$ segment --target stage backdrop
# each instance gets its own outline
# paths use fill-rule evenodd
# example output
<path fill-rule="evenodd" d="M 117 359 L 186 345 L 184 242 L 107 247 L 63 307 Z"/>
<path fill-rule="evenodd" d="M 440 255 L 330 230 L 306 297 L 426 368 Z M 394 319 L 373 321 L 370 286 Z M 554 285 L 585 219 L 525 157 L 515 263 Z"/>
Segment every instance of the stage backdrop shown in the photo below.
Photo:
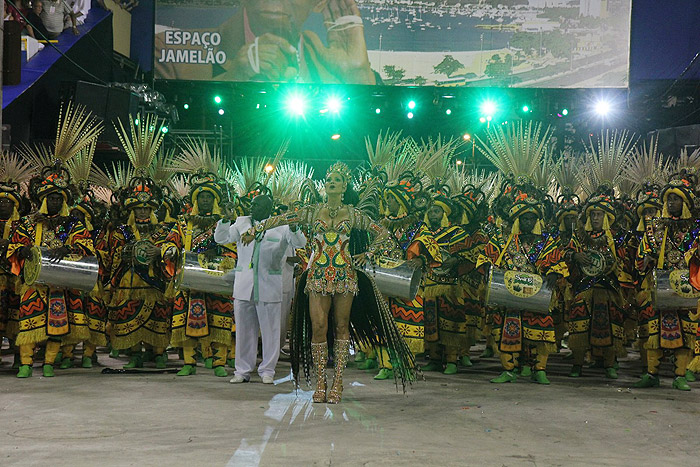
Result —
<path fill-rule="evenodd" d="M 156 79 L 293 82 L 458 86 L 494 86 L 564 88 L 621 87 L 628 86 L 631 0 L 228 0 L 156 0 L 154 65 Z"/>

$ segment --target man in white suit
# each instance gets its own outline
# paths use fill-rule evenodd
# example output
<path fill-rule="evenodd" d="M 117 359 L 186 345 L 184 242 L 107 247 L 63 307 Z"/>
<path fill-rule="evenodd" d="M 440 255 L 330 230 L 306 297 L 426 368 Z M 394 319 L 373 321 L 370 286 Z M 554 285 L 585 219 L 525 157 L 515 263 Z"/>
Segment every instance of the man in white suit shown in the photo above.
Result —
<path fill-rule="evenodd" d="M 216 242 L 222 244 L 237 243 L 237 262 L 233 294 L 236 329 L 236 354 L 235 373 L 230 383 L 241 383 L 250 381 L 250 373 L 254 370 L 257 356 L 258 331 L 261 335 L 263 347 L 262 361 L 258 368 L 258 373 L 265 384 L 273 383 L 275 367 L 279 358 L 283 292 L 283 276 L 282 271 L 287 258 L 287 247 L 302 248 L 306 243 L 305 235 L 294 226 L 282 226 L 268 230 L 257 235 L 254 242 L 245 245 L 241 240 L 241 236 L 251 228 L 269 217 L 273 206 L 272 199 L 266 195 L 258 195 L 251 203 L 251 215 L 238 217 L 232 226 L 230 222 L 218 221 L 214 237 Z"/>

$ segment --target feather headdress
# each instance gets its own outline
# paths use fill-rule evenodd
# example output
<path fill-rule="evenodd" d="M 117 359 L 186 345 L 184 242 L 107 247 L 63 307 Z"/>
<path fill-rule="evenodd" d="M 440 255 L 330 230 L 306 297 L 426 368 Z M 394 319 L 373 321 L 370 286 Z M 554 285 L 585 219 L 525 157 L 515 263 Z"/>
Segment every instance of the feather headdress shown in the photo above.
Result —
<path fill-rule="evenodd" d="M 135 170 L 135 175 L 139 177 L 148 177 L 150 168 L 159 150 L 165 136 L 162 130 L 165 122 L 153 114 L 147 114 L 143 116 L 139 114 L 136 119 L 129 115 L 129 127 L 127 131 L 120 119 L 115 127 L 120 142 L 131 163 Z"/>
<path fill-rule="evenodd" d="M 552 133 L 550 127 L 542 131 L 542 124 L 529 121 L 525 124 L 521 121 L 505 127 L 498 125 L 493 126 L 487 131 L 486 142 L 476 135 L 478 149 L 492 164 L 506 176 L 516 180 L 520 178 L 533 182 L 534 173 L 540 168 L 542 161 L 549 157 L 551 138 Z"/>
<path fill-rule="evenodd" d="M 586 194 L 590 195 L 601 189 L 611 190 L 617 187 L 622 176 L 623 169 L 628 162 L 633 150 L 636 139 L 626 131 L 614 131 L 604 130 L 599 136 L 597 142 L 593 142 L 592 137 L 587 145 L 583 163 L 576 172 L 576 177 Z"/>
<path fill-rule="evenodd" d="M 658 138 L 652 136 L 648 145 L 645 141 L 640 148 L 635 148 L 632 153 L 628 161 L 623 168 L 622 178 L 631 185 L 627 187 L 620 186 L 621 190 L 628 188 L 628 193 L 633 193 L 646 184 L 663 185 L 668 178 L 670 170 L 669 169 L 670 164 L 658 150 Z"/>

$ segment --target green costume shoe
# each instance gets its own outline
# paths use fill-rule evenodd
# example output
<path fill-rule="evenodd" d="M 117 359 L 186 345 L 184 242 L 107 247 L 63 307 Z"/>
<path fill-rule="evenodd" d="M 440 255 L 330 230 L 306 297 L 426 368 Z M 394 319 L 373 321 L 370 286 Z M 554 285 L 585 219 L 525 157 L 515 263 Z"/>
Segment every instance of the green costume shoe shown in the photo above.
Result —
<path fill-rule="evenodd" d="M 155 356 L 155 367 L 158 369 L 165 369 L 167 366 L 167 359 L 166 355 L 162 354 Z"/>
<path fill-rule="evenodd" d="M 442 371 L 443 369 L 442 364 L 439 363 L 435 361 L 431 361 L 426 365 L 422 366 L 421 369 L 423 371 Z"/>
<path fill-rule="evenodd" d="M 465 367 L 472 367 L 473 365 L 473 364 L 468 355 L 466 355 L 461 358 L 461 365 Z"/>
<path fill-rule="evenodd" d="M 657 375 L 653 375 L 649 373 L 644 374 L 639 381 L 632 386 L 635 388 L 644 388 L 659 387 L 660 385 L 659 377 Z"/>
<path fill-rule="evenodd" d="M 214 372 L 215 376 L 220 377 L 226 377 L 229 375 L 223 366 L 218 366 L 214 368 Z"/>
<path fill-rule="evenodd" d="M 211 357 L 209 357 L 204 360 L 204 365 L 206 369 L 212 369 L 213 367 L 213 358 Z"/>
<path fill-rule="evenodd" d="M 33 370 L 31 365 L 19 365 L 19 370 L 17 374 L 17 378 L 27 378 L 32 376 L 32 374 Z"/>
<path fill-rule="evenodd" d="M 492 348 L 489 346 L 487 346 L 484 350 L 480 356 L 480 358 L 490 358 L 494 356 L 494 352 Z"/>
<path fill-rule="evenodd" d="M 687 369 L 685 377 L 687 382 L 694 382 L 696 381 L 696 377 L 694 373 L 692 371 L 688 370 Z"/>
<path fill-rule="evenodd" d="M 93 358 L 84 356 L 82 358 L 81 364 L 82 368 L 92 368 L 93 364 L 92 359 Z"/>
<path fill-rule="evenodd" d="M 580 365 L 573 365 L 571 370 L 569 374 L 569 377 L 577 378 L 581 376 L 582 372 L 582 366 Z"/>
<path fill-rule="evenodd" d="M 44 378 L 45 377 L 54 377 L 55 375 L 53 365 L 49 364 L 44 364 L 42 369 Z"/>
<path fill-rule="evenodd" d="M 457 373 L 457 365 L 454 363 L 447 363 L 447 364 L 443 372 L 443 374 L 448 375 L 452 375 Z"/>
<path fill-rule="evenodd" d="M 366 360 L 366 356 L 365 352 L 359 351 L 356 354 L 355 352 L 354 361 L 356 363 L 360 363 L 365 361 Z"/>
<path fill-rule="evenodd" d="M 526 365 L 524 366 L 523 366 L 520 372 L 520 376 L 527 377 L 532 375 L 532 370 L 530 366 Z"/>
<path fill-rule="evenodd" d="M 616 369 L 613 367 L 609 368 L 606 368 L 605 371 L 605 377 L 609 379 L 618 379 L 618 375 Z"/>
<path fill-rule="evenodd" d="M 195 365 L 185 364 L 181 370 L 175 375 L 180 376 L 187 376 L 196 374 L 196 367 Z"/>
<path fill-rule="evenodd" d="M 140 354 L 135 354 L 130 357 L 129 363 L 128 363 L 123 366 L 124 369 L 143 368 L 143 361 Z"/>
<path fill-rule="evenodd" d="M 72 368 L 73 366 L 73 362 L 71 358 L 63 358 L 61 362 L 59 368 L 61 369 L 65 369 Z"/>
<path fill-rule="evenodd" d="M 235 358 L 231 358 L 227 360 L 227 364 L 230 368 L 235 369 Z"/>
<path fill-rule="evenodd" d="M 54 365 L 59 364 L 61 363 L 63 359 L 63 355 L 61 351 L 60 350 L 57 354 L 55 359 L 53 363 Z"/>
<path fill-rule="evenodd" d="M 142 358 L 144 363 L 145 362 L 154 362 L 156 357 L 153 351 L 151 350 L 144 350 Z"/>
<path fill-rule="evenodd" d="M 507 371 L 503 371 L 499 376 L 490 380 L 491 383 L 504 383 L 515 382 L 517 378 L 517 377 L 513 372 Z"/>
<path fill-rule="evenodd" d="M 532 375 L 531 377 L 532 381 L 533 381 L 539 384 L 548 385 L 551 383 L 548 379 L 544 370 L 536 370 Z"/>
<path fill-rule="evenodd" d="M 674 380 L 672 385 L 674 389 L 677 389 L 683 391 L 690 391 L 691 389 L 687 382 L 686 378 L 681 376 L 677 376 Z"/>
<path fill-rule="evenodd" d="M 381 380 L 394 379 L 394 373 L 392 369 L 382 368 L 374 378 L 376 380 Z"/>
<path fill-rule="evenodd" d="M 118 358 L 119 356 L 119 350 L 117 349 L 112 349 L 109 354 L 110 357 L 113 358 Z"/>
<path fill-rule="evenodd" d="M 370 370 L 374 369 L 378 367 L 378 363 L 376 359 L 371 358 L 367 358 L 362 362 L 358 364 L 357 368 L 361 370 Z"/>

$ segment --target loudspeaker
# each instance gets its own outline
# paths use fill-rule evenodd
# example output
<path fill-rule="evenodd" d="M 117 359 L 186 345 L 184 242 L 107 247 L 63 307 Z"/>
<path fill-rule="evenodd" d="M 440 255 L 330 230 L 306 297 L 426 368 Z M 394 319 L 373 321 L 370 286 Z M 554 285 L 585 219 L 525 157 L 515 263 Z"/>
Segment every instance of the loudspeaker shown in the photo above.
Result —
<path fill-rule="evenodd" d="M 114 126 L 120 120 L 127 129 L 129 115 L 136 115 L 139 109 L 139 99 L 137 95 L 126 89 L 114 87 L 108 87 L 100 84 L 78 81 L 75 86 L 74 101 L 79 104 L 83 105 L 97 117 L 103 121 L 104 131 L 99 139 L 117 145 L 119 141 Z"/>
<path fill-rule="evenodd" d="M 18 85 L 21 81 L 21 37 L 22 25 L 16 21 L 4 21 L 3 48 L 3 85 Z"/>

